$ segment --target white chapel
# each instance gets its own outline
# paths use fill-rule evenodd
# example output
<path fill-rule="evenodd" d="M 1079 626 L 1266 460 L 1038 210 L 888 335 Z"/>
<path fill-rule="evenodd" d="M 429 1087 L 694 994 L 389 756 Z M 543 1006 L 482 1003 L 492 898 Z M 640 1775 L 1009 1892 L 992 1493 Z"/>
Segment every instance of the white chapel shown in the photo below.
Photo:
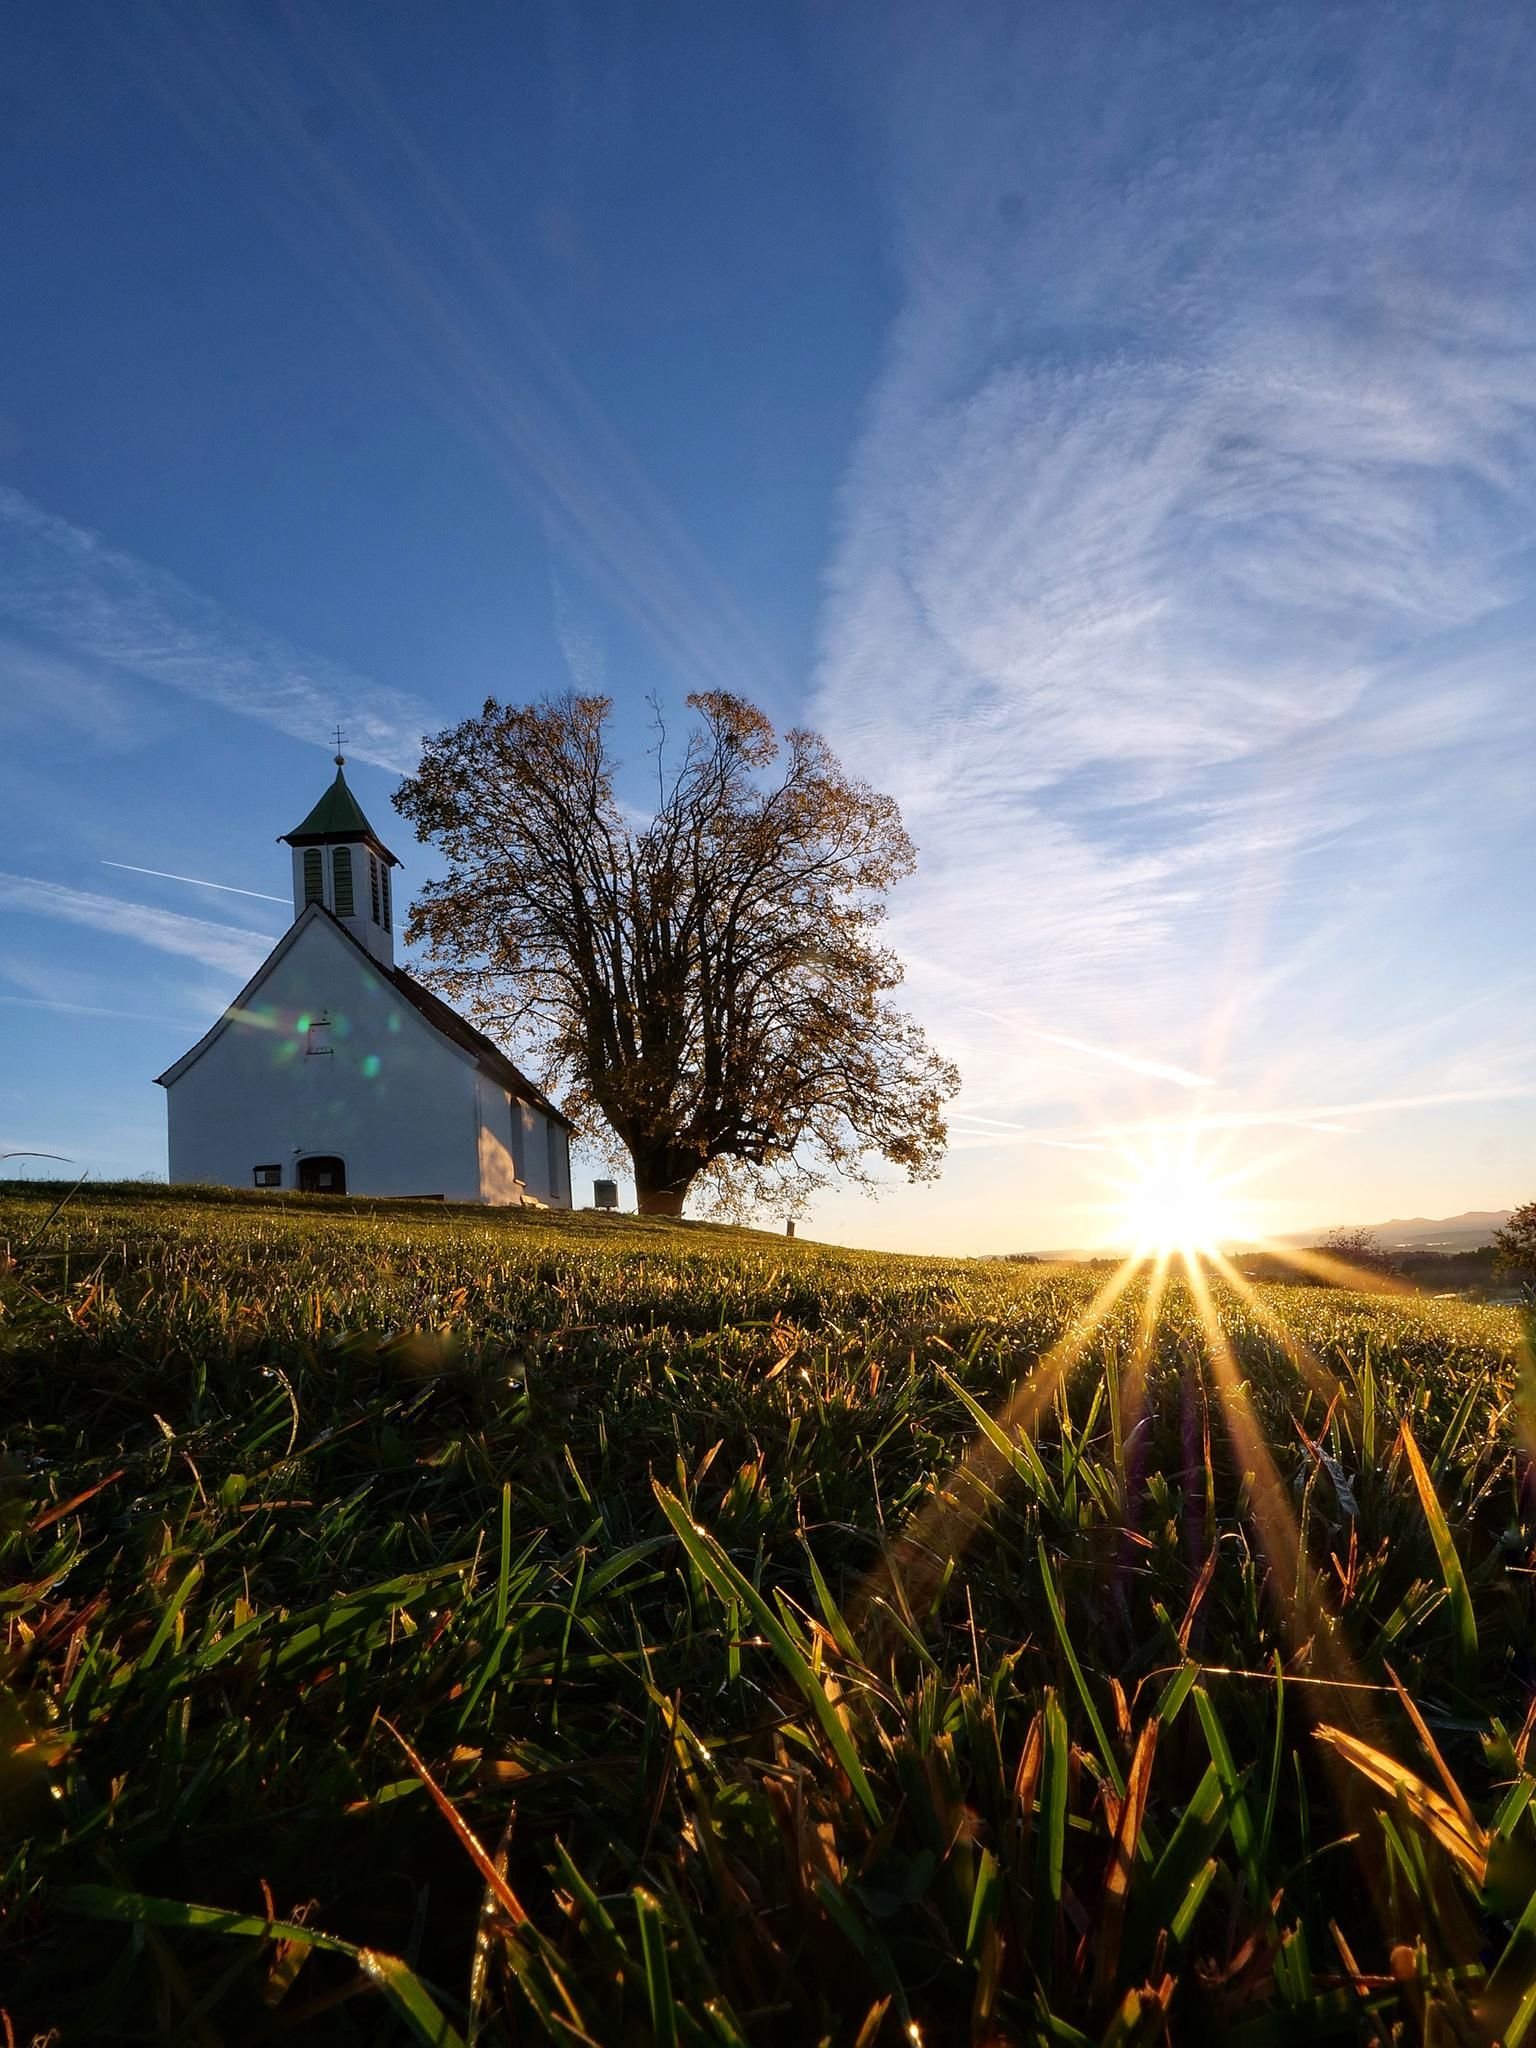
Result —
<path fill-rule="evenodd" d="M 494 1043 L 394 963 L 391 874 L 400 863 L 375 834 L 346 783 L 340 753 L 334 781 L 300 826 L 282 837 L 292 850 L 294 922 L 214 1027 L 157 1080 L 167 1090 L 170 1181 L 374 1196 L 423 1196 L 504 1205 L 571 1206 L 569 1122 Z"/>

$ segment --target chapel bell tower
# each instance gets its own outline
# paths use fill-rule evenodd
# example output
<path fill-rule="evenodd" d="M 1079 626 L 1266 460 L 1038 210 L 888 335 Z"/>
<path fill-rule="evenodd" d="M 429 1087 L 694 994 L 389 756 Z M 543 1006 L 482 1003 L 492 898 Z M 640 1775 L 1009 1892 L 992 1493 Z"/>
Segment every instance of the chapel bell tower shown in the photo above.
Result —
<path fill-rule="evenodd" d="M 394 966 L 391 870 L 401 864 L 374 833 L 345 780 L 343 755 L 337 752 L 335 780 L 299 826 L 281 838 L 293 849 L 293 886 L 295 918 L 311 903 L 319 903 L 338 918 L 371 955 L 388 967 Z"/>

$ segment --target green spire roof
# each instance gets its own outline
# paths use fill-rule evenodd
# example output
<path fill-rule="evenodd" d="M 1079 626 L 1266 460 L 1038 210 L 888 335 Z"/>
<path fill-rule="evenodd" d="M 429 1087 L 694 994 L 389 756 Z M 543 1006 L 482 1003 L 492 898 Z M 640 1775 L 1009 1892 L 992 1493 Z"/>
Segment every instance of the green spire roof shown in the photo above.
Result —
<path fill-rule="evenodd" d="M 343 757 L 337 756 L 337 777 L 297 828 L 282 837 L 289 845 L 297 846 L 342 843 L 366 839 L 392 866 L 400 863 L 373 831 L 344 778 Z"/>

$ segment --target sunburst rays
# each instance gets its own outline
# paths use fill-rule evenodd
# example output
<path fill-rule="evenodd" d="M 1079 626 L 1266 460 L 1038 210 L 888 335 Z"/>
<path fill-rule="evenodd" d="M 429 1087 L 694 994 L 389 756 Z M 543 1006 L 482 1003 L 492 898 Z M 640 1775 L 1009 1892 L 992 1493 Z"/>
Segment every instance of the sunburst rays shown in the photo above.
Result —
<path fill-rule="evenodd" d="M 873 1618 L 885 1603 L 894 1601 L 909 1620 L 925 1613 L 951 1559 L 961 1556 L 998 1497 L 997 1488 L 1012 1465 L 1008 1445 L 1033 1438 L 1043 1414 L 1137 1274 L 1137 1261 L 1126 1260 L 1108 1277 L 1084 1310 L 1015 1386 L 1002 1408 L 970 1437 L 960 1455 L 886 1551 L 879 1566 L 869 1575 L 853 1606 L 856 1623 Z"/>
<path fill-rule="evenodd" d="M 1070 1376 L 1138 1277 L 1145 1281 L 1128 1346 L 1105 1366 L 1125 1529 L 1134 1529 L 1144 1487 L 1150 1378 L 1175 1284 L 1187 1294 L 1199 1332 L 1197 1357 L 1203 1357 L 1237 1481 L 1238 1512 L 1251 1531 L 1282 1651 L 1271 1670 L 1236 1673 L 1213 1667 L 1207 1677 L 1241 1676 L 1297 1685 L 1307 1721 L 1325 1711 L 1345 1716 L 1362 1737 L 1378 1738 L 1374 1701 L 1381 1690 L 1358 1667 L 1324 1575 L 1309 1553 L 1305 1525 L 1258 1414 L 1211 1276 L 1287 1357 L 1301 1384 L 1355 1428 L 1359 1417 L 1352 1395 L 1228 1258 L 1213 1246 L 1186 1245 L 1124 1259 L 996 1411 L 986 1415 L 968 1397 L 978 1428 L 866 1580 L 849 1618 L 872 1652 L 893 1609 L 903 1629 L 923 1628 L 951 1569 L 1001 1503 L 1012 1470 L 1042 1469 L 1033 1440 Z M 1369 1803 L 1359 1782 L 1325 1743 L 1316 1754 L 1341 1812 L 1347 1815 L 1362 1883 L 1385 1928 L 1389 1922 L 1381 1872 L 1367 1845 Z M 1221 1531 L 1202 1514 L 1191 1561 L 1203 1588 L 1214 1566 Z M 1207 1436 L 1199 1462 L 1210 1472 L 1212 1453 Z"/>

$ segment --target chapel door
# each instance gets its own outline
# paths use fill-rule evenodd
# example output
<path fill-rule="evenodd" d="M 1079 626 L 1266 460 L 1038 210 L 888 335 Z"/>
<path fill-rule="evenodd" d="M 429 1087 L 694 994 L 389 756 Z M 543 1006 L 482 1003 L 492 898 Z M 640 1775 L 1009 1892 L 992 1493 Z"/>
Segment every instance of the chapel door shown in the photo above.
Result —
<path fill-rule="evenodd" d="M 345 1162 L 339 1157 L 317 1155 L 301 1158 L 298 1165 L 298 1185 L 301 1192 L 344 1195 L 346 1191 L 346 1175 Z"/>

